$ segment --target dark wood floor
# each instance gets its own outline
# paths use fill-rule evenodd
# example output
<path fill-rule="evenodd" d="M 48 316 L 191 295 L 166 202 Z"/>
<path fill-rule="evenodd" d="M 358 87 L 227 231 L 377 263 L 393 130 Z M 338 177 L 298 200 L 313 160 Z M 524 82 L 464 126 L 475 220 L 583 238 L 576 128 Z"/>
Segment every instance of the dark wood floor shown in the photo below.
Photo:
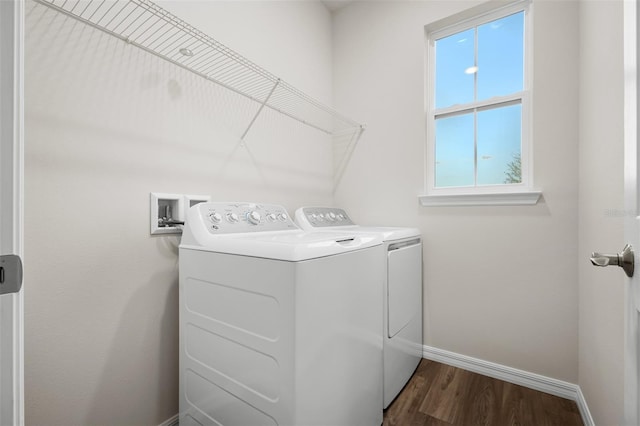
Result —
<path fill-rule="evenodd" d="M 557 425 L 562 426 L 583 425 L 576 403 L 572 401 L 432 361 L 423 359 L 412 379 L 384 413 L 384 426 L 405 426 L 424 425 L 447 426 L 453 425 L 460 426 L 483 425 L 506 426 L 514 425 L 531 426 Z"/>

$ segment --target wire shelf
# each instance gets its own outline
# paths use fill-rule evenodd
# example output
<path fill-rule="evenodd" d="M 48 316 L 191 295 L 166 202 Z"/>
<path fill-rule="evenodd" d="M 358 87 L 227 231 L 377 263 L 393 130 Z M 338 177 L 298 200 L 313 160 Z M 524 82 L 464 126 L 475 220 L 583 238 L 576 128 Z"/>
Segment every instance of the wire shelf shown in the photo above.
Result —
<path fill-rule="evenodd" d="M 250 99 L 261 106 L 241 137 L 244 138 L 263 108 L 269 108 L 342 140 L 346 132 L 356 136 L 355 142 L 363 130 L 363 126 L 321 103 L 272 74 L 226 46 L 150 1 L 146 0 L 34 0 L 111 35 Z"/>

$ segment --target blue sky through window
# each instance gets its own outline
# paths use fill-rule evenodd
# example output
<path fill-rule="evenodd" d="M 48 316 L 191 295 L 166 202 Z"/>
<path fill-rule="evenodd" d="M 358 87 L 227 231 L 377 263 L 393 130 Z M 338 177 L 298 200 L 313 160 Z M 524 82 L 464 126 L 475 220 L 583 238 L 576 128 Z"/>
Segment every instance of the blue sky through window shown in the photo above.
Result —
<path fill-rule="evenodd" d="M 524 11 L 436 40 L 435 56 L 435 109 L 462 105 L 521 92 L 523 88 L 524 54 Z M 519 103 L 497 105 L 477 110 L 473 108 L 455 115 L 436 117 L 435 134 L 436 138 L 435 151 L 436 158 L 435 175 L 436 187 L 466 186 L 504 184 L 509 164 L 520 159 L 522 109 Z"/>

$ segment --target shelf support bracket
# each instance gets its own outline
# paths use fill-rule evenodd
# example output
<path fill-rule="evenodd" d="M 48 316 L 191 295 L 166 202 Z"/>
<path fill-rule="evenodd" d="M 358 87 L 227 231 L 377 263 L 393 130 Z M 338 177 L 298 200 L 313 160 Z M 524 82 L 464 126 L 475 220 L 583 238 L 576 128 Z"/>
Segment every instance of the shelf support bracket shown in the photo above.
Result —
<path fill-rule="evenodd" d="M 277 79 L 277 80 L 274 85 L 265 99 L 261 104 L 259 108 L 241 137 L 241 141 L 245 141 L 244 140 L 247 134 L 253 125 L 260 114 L 264 107 L 267 103 L 277 87 L 280 83 L 282 79 Z"/>

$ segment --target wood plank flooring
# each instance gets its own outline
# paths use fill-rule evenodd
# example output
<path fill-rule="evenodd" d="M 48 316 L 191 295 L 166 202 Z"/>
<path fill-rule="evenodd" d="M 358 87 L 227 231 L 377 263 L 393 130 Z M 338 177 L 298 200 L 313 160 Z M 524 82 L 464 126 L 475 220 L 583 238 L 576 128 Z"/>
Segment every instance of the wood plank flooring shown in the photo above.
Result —
<path fill-rule="evenodd" d="M 452 426 L 470 426 L 475 425 L 512 426 L 564 426 L 583 425 L 579 411 L 575 402 L 520 386 L 436 362 L 423 359 L 412 378 L 402 391 L 385 412 L 383 426 Z"/>

